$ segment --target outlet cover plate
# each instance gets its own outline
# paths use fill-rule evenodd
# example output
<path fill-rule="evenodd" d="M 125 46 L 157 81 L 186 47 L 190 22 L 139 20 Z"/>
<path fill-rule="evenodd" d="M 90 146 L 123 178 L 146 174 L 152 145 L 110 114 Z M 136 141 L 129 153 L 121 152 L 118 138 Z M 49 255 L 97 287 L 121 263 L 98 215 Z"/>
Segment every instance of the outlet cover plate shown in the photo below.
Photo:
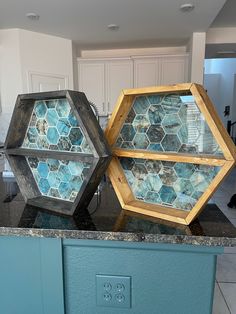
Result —
<path fill-rule="evenodd" d="M 98 306 L 112 307 L 121 308 L 131 308 L 131 276 L 125 276 L 103 275 L 96 275 L 96 297 Z"/>

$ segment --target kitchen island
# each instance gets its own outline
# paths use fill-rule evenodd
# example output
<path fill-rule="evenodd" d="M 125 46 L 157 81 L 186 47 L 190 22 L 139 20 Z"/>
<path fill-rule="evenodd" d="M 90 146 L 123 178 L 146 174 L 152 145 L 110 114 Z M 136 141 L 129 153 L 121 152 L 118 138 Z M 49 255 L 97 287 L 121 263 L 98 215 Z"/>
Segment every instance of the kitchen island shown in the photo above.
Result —
<path fill-rule="evenodd" d="M 95 195 L 89 207 L 83 210 L 76 216 L 72 217 L 53 214 L 48 211 L 25 204 L 14 179 L 0 179 L 0 293 L 1 297 L 0 313 L 9 314 L 64 314 L 123 314 L 127 313 L 134 314 L 210 314 L 212 310 L 217 255 L 223 253 L 224 246 L 236 246 L 236 229 L 215 204 L 208 204 L 199 217 L 188 226 L 167 222 L 161 220 L 123 211 L 120 206 L 115 194 L 109 183 L 104 183 L 99 194 Z"/>

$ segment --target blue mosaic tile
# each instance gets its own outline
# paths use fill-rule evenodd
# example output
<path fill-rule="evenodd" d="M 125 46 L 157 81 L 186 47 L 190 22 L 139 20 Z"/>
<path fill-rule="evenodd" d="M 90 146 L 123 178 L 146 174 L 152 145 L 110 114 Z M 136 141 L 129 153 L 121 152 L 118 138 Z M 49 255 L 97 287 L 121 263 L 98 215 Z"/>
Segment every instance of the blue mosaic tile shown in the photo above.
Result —
<path fill-rule="evenodd" d="M 79 123 L 75 115 L 72 111 L 67 99 L 54 99 L 56 100 L 35 101 L 34 107 L 27 131 L 22 146 L 23 148 L 47 150 L 56 150 L 76 152 L 92 154 L 92 152 L 82 131 L 79 125 Z"/>
<path fill-rule="evenodd" d="M 32 173 L 35 180 L 42 195 L 68 201 L 73 202 L 81 188 L 82 184 L 85 179 L 87 174 L 90 167 L 89 163 L 74 161 L 64 160 L 48 159 L 32 157 L 26 157 L 27 161 Z"/>
<path fill-rule="evenodd" d="M 175 94 L 170 94 L 139 96 L 135 98 L 127 117 L 122 127 L 116 143 L 116 147 L 131 149 L 143 149 L 152 151 L 156 151 L 198 154 L 223 155 L 211 132 L 202 114 L 196 104 L 192 95 L 188 95 L 177 93 Z"/>
<path fill-rule="evenodd" d="M 195 164 L 171 162 L 167 161 L 151 160 L 128 158 L 119 158 L 122 167 L 126 178 L 131 190 L 133 193 L 135 198 L 144 202 L 157 204 L 187 211 L 191 210 L 202 195 L 211 182 L 222 168 L 212 166 Z"/>

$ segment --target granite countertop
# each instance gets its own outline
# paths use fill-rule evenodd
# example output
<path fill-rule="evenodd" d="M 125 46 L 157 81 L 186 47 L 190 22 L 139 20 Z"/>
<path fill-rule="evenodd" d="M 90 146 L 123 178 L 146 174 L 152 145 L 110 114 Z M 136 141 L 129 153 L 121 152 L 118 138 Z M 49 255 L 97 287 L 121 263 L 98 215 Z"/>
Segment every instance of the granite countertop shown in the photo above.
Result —
<path fill-rule="evenodd" d="M 0 235 L 9 236 L 61 237 L 61 238 L 102 240 L 125 241 L 157 243 L 190 244 L 194 245 L 217 246 L 236 246 L 236 229 L 215 204 L 208 204 L 198 218 L 188 226 L 172 223 L 122 210 L 115 194 L 109 183 L 104 183 L 102 189 L 100 196 L 95 195 L 88 208 L 83 209 L 77 216 L 72 217 L 53 214 L 48 211 L 25 204 L 14 178 L 3 179 L 0 176 Z"/>

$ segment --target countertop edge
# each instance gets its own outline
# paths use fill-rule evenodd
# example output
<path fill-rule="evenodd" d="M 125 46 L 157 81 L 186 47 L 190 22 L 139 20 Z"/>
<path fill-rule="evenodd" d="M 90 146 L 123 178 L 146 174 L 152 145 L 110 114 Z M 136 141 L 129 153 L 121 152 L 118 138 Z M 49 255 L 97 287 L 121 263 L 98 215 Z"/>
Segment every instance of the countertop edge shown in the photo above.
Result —
<path fill-rule="evenodd" d="M 72 230 L 48 229 L 17 228 L 4 227 L 0 227 L 0 236 L 30 237 L 58 238 L 67 239 L 90 240 L 120 241 L 129 242 L 156 243 L 181 244 L 200 246 L 209 246 L 213 247 L 217 246 L 226 247 L 231 247 L 236 246 L 236 238 L 223 237 L 205 236 L 176 235 L 147 234 L 141 233 L 114 232 L 96 231 Z"/>

